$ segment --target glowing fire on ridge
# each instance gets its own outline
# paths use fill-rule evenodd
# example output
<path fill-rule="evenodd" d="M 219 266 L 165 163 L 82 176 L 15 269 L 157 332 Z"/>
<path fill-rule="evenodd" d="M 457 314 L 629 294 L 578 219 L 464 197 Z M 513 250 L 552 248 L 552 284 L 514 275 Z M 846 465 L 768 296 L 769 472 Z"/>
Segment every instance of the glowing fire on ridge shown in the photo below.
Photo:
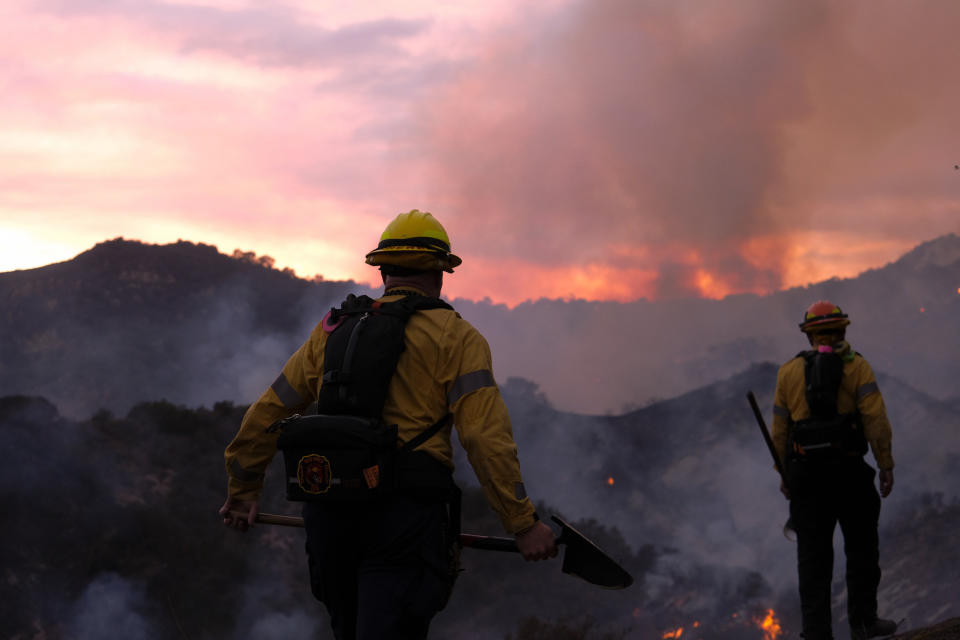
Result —
<path fill-rule="evenodd" d="M 683 633 L 683 627 L 680 627 L 675 630 L 664 632 L 661 639 L 665 640 L 673 638 L 680 638 Z"/>
<path fill-rule="evenodd" d="M 614 479 L 611 475 L 611 477 L 608 477 L 607 482 L 608 485 L 613 486 L 615 483 Z"/>

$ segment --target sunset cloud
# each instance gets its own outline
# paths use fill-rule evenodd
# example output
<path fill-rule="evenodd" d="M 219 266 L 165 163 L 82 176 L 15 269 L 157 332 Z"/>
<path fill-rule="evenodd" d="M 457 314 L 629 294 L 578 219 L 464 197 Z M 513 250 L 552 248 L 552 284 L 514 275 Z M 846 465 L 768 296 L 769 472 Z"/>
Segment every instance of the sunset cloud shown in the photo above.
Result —
<path fill-rule="evenodd" d="M 365 61 L 386 64 L 403 53 L 401 42 L 424 31 L 425 20 L 407 20 L 391 18 L 376 18 L 330 28 L 312 21 L 309 14 L 290 5 L 256 4 L 240 8 L 224 8 L 210 5 L 134 0 L 45 0 L 37 6 L 62 18 L 120 21 L 139 29 L 169 37 L 178 42 L 183 53 L 214 52 L 254 64 L 269 67 L 329 67 L 342 71 L 345 64 Z"/>
<path fill-rule="evenodd" d="M 0 106 L 0 271 L 60 261 L 116 235 L 158 243 L 184 239 L 269 254 L 301 275 L 377 280 L 362 260 L 391 216 L 414 207 L 432 211 L 445 224 L 465 264 L 446 283 L 450 295 L 514 303 L 546 296 L 622 300 L 764 292 L 878 266 L 919 242 L 960 228 L 960 128 L 960 85 L 951 81 L 960 65 L 960 6 L 940 2 L 845 4 L 817 1 L 785 6 L 750 0 L 733 4 L 563 0 L 520 7 L 507 1 L 482 3 L 380 2 L 319 8 L 309 2 L 268 3 L 239 0 L 13 0 L 0 27 L 0 77 L 8 89 Z"/>

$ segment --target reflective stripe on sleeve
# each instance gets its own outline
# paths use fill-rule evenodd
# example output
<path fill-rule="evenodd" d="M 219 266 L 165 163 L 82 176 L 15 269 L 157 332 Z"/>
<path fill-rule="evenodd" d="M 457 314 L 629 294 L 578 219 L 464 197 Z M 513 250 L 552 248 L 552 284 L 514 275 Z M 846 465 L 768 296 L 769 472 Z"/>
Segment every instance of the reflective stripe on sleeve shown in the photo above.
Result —
<path fill-rule="evenodd" d="M 232 477 L 236 480 L 242 482 L 252 482 L 262 480 L 264 475 L 256 472 L 250 471 L 242 467 L 236 459 L 234 459 L 231 464 L 230 469 Z"/>
<path fill-rule="evenodd" d="M 877 384 L 874 380 L 874 382 L 865 383 L 858 388 L 857 393 L 857 401 L 872 393 L 880 391 Z"/>
<path fill-rule="evenodd" d="M 452 406 L 460 399 L 464 396 L 474 391 L 484 387 L 496 387 L 496 383 L 490 370 L 479 370 L 462 375 L 454 381 L 448 394 L 448 406 Z"/>
<path fill-rule="evenodd" d="M 302 403 L 302 399 L 300 395 L 292 386 L 282 372 L 270 387 L 286 407 L 290 408 L 298 406 Z"/>
<path fill-rule="evenodd" d="M 774 415 L 777 416 L 789 419 L 791 415 L 789 410 L 783 407 L 777 406 L 779 405 L 774 405 L 773 410 Z"/>
<path fill-rule="evenodd" d="M 526 498 L 527 494 L 523 482 L 515 482 L 515 496 L 517 500 L 522 500 Z"/>

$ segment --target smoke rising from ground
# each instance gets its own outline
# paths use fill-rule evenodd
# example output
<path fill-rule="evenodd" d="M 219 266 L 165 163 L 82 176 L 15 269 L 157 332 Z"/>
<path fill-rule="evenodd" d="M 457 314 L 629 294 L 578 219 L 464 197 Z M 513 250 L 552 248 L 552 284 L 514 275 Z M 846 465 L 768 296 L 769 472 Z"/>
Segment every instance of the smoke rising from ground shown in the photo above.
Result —
<path fill-rule="evenodd" d="M 75 605 L 75 616 L 72 622 L 70 636 L 82 640 L 99 640 L 110 637 L 124 638 L 131 640 L 149 640 L 156 637 L 152 623 L 143 613 L 147 608 L 147 600 L 143 587 L 116 574 L 107 573 L 98 576 L 89 583 Z"/>
<path fill-rule="evenodd" d="M 351 282 L 310 282 L 216 253 L 215 247 L 186 243 L 158 246 L 111 240 L 68 263 L 0 276 L 0 288 L 11 300 L 0 343 L 8 367 L 0 369 L 0 380 L 6 393 L 40 394 L 55 399 L 62 414 L 83 419 L 102 407 L 123 412 L 140 399 L 165 399 L 194 406 L 228 400 L 249 404 L 265 390 L 324 314 L 351 293 L 377 293 Z M 807 345 L 796 325 L 801 313 L 816 299 L 837 301 L 853 320 L 848 337 L 855 349 L 867 355 L 877 371 L 891 373 L 908 384 L 942 399 L 956 394 L 951 375 L 960 338 L 955 329 L 960 306 L 956 269 L 960 262 L 960 238 L 951 234 L 921 245 L 892 264 L 848 280 L 835 279 L 762 297 L 746 295 L 717 300 L 638 301 L 630 303 L 542 300 L 513 308 L 453 298 L 453 305 L 490 343 L 497 380 L 519 377 L 535 381 L 556 407 L 574 412 L 619 413 L 708 384 L 759 361 L 784 362 Z"/>
<path fill-rule="evenodd" d="M 440 90 L 423 113 L 439 210 L 453 214 L 456 245 L 486 274 L 519 269 L 530 297 L 572 294 L 583 297 L 664 298 L 773 290 L 823 277 L 812 254 L 845 255 L 845 247 L 915 233 L 928 220 L 946 224 L 960 207 L 960 184 L 949 174 L 958 142 L 952 122 L 960 104 L 960 89 L 948 82 L 960 60 L 950 32 L 960 26 L 960 9 L 940 3 L 848 5 L 820 2 L 786 5 L 761 2 L 684 4 L 618 0 L 574 3 L 560 13 L 525 19 L 490 45 L 485 56 Z M 802 262 L 816 272 L 804 275 L 793 262 Z M 907 193 L 925 202 L 907 205 Z M 935 143 L 937 132 L 953 141 Z M 634 295 L 620 297 L 622 283 Z M 469 286 L 456 291 L 469 297 Z"/>
<path fill-rule="evenodd" d="M 632 304 L 545 301 L 511 310 L 486 304 L 458 305 L 465 317 L 494 339 L 494 357 L 527 358 L 552 385 L 562 381 L 587 398 L 606 389 L 609 380 L 647 392 L 655 388 L 628 376 L 713 383 L 692 393 L 634 411 L 612 411 L 606 416 L 574 414 L 550 407 L 553 396 L 495 366 L 512 417 L 529 495 L 572 520 L 591 517 L 623 534 L 616 547 L 648 559 L 636 601 L 616 601 L 617 616 L 650 606 L 649 624 L 671 618 L 655 606 L 677 592 L 687 604 L 669 615 L 709 610 L 718 615 L 750 595 L 770 606 L 774 600 L 794 609 L 792 548 L 779 535 L 786 508 L 742 393 L 752 387 L 769 413 L 776 366 L 766 363 L 730 378 L 730 373 L 767 358 L 771 348 L 785 349 L 777 364 L 803 346 L 795 315 L 812 296 L 843 300 L 854 321 L 855 341 L 878 370 L 893 424 L 898 486 L 884 510 L 883 523 L 910 517 L 918 496 L 957 486 L 956 399 L 938 399 L 901 381 L 900 374 L 936 367 L 948 393 L 956 376 L 957 250 L 955 236 L 927 244 L 890 266 L 852 281 L 836 281 L 774 296 Z M 257 395 L 273 380 L 289 352 L 298 346 L 318 319 L 350 289 L 347 283 L 309 284 L 217 255 L 210 247 L 148 247 L 109 242 L 76 264 L 32 274 L 4 274 L 12 304 L 8 320 L 33 303 L 42 306 L 8 334 L 31 346 L 11 382 L 48 385 L 18 389 L 94 407 L 106 407 L 168 394 L 170 400 L 208 405 L 246 385 Z M 221 406 L 195 412 L 160 403 L 138 406 L 122 421 L 103 411 L 81 426 L 62 419 L 48 402 L 5 401 L 4 442 L 15 456 L 3 469 L 5 510 L 45 508 L 18 536 L 42 540 L 64 520 L 63 491 L 72 491 L 72 536 L 103 539 L 111 561 L 121 556 L 129 573 L 154 575 L 171 599 L 167 609 L 184 618 L 198 605 L 172 587 L 195 579 L 190 567 L 164 565 L 143 534 L 170 525 L 171 557 L 188 557 L 200 547 L 243 574 L 223 576 L 252 587 L 226 604 L 215 588 L 202 592 L 225 611 L 245 602 L 241 619 L 218 620 L 219 637 L 240 636 L 252 627 L 311 628 L 314 612 L 302 617 L 288 603 L 292 593 L 304 593 L 302 546 L 270 531 L 228 547 L 211 513 L 223 498 L 222 450 L 239 423 L 242 407 Z M 167 611 L 142 610 L 136 599 L 110 600 L 136 634 L 137 616 L 150 616 L 151 624 L 173 630 L 176 618 Z M 42 560 L 19 552 L 24 545 L 2 545 L 15 580 L 25 580 Z M 79 585 L 42 582 L 33 590 L 66 602 L 83 602 L 86 574 Z M 496 602 L 476 616 L 509 627 L 512 602 Z M 284 511 L 276 462 L 268 481 L 275 492 L 263 504 Z M 902 558 L 893 558 L 898 576 L 915 587 L 923 583 Z M 210 283 L 201 279 L 224 261 L 229 277 Z M 476 483 L 462 456 L 458 477 L 466 487 Z M 278 585 L 278 576 L 300 576 L 274 591 L 254 585 Z M 49 468 L 71 481 L 66 488 L 50 481 Z M 102 259 L 108 275 L 91 275 L 90 264 Z M 167 517 L 187 507 L 196 511 L 192 520 Z M 105 259 L 112 252 L 129 252 L 129 262 Z M 17 354 L 21 341 L 2 343 L 6 353 Z M 892 589 L 882 602 L 895 604 L 904 598 Z M 921 595 L 914 614 L 931 616 Z M 98 609 L 77 617 L 94 626 Z M 76 292 L 92 306 L 70 307 Z M 53 298 L 60 305 L 54 314 L 42 304 Z M 98 496 L 96 509 L 81 500 L 88 494 Z M 126 284 L 167 282 L 172 284 L 152 288 Z M 785 332 L 799 344 L 783 346 Z M 79 353 L 80 369 L 66 359 Z M 164 257 L 151 266 L 146 254 Z M 259 558 L 251 566 L 236 556 Z M 105 520 L 118 525 L 103 531 Z"/>
<path fill-rule="evenodd" d="M 558 574 L 556 563 L 530 567 L 509 554 L 467 553 L 467 567 L 449 608 L 436 620 L 437 637 L 503 637 L 524 610 L 552 620 L 560 611 L 590 611 L 617 626 L 633 626 L 632 638 L 648 638 L 695 620 L 710 621 L 711 637 L 751 640 L 760 636 L 748 613 L 756 607 L 773 607 L 790 629 L 797 629 L 793 547 L 779 535 L 787 506 L 776 490 L 777 480 L 742 394 L 745 387 L 755 389 L 763 406 L 769 406 L 776 367 L 767 363 L 687 395 L 620 416 L 586 416 L 555 411 L 532 383 L 512 378 L 501 386 L 512 416 L 527 488 L 544 515 L 556 510 L 630 566 L 638 582 L 633 589 L 609 595 Z M 102 413 L 81 424 L 61 420 L 49 402 L 3 397 L 0 430 L 12 447 L 8 467 L 13 477 L 26 477 L 24 470 L 55 467 L 70 483 L 51 483 L 47 474 L 34 485 L 6 484 L 3 509 L 25 525 L 2 550 L 8 586 L 28 603 L 25 620 L 55 621 L 57 613 L 40 605 L 56 598 L 77 604 L 68 607 L 72 628 L 94 635 L 104 617 L 113 615 L 134 638 L 146 624 L 155 637 L 174 637 L 178 625 L 186 625 L 190 637 L 249 637 L 250 631 L 324 633 L 327 622 L 307 594 L 301 532 L 261 527 L 245 537 L 224 529 L 213 515 L 223 492 L 222 447 L 235 429 L 244 408 L 222 403 L 211 409 L 188 410 L 164 403 L 143 403 L 120 421 Z M 953 409 L 892 379 L 879 379 L 894 421 L 898 487 L 884 505 L 882 536 L 898 541 L 882 547 L 883 566 L 893 568 L 893 581 L 885 582 L 880 606 L 915 623 L 932 622 L 951 612 L 952 591 L 938 586 L 926 596 L 925 580 L 950 580 L 919 549 L 935 548 L 949 564 L 951 529 L 948 505 L 954 493 L 932 501 L 921 495 L 957 485 L 959 443 Z M 465 507 L 465 531 L 500 534 L 495 517 L 474 489 Z M 268 474 L 263 511 L 291 513 L 297 508 L 282 501 L 283 475 L 275 460 Z M 69 539 L 93 541 L 84 547 L 102 551 L 91 558 L 71 553 L 51 566 L 63 522 L 70 523 Z M 467 463 L 458 456 L 458 482 L 468 488 L 477 484 Z M 743 620 L 723 631 L 718 625 L 735 614 Z M 44 612 L 31 619 L 31 607 Z M 922 559 L 923 572 L 911 569 Z M 148 599 L 140 582 L 149 583 Z M 23 624 L 24 614 L 9 622 Z M 65 443 L 63 432 L 76 436 Z"/>

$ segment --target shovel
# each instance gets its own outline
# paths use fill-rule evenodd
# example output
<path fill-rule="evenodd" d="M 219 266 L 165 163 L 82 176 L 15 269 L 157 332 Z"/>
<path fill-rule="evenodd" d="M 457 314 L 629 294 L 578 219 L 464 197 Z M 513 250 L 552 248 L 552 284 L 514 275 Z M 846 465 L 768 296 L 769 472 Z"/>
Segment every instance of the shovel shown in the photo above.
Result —
<path fill-rule="evenodd" d="M 633 577 L 616 562 L 580 532 L 556 515 L 552 515 L 552 520 L 561 527 L 561 533 L 555 542 L 566 545 L 562 566 L 562 572 L 581 578 L 589 583 L 608 589 L 625 589 L 633 583 Z M 520 552 L 513 538 L 495 537 L 460 533 L 459 540 L 463 547 L 485 550 L 512 552 Z M 257 523 L 297 527 L 305 527 L 302 517 L 258 513 L 255 519 Z M 245 514 L 233 512 L 234 517 L 244 518 Z"/>
<path fill-rule="evenodd" d="M 561 533 L 555 542 L 566 545 L 562 566 L 562 572 L 585 579 L 588 583 L 609 589 L 625 589 L 633 583 L 633 577 L 615 561 L 581 533 L 554 513 L 551 519 L 561 527 Z M 519 552 L 514 539 L 465 534 L 460 534 L 460 542 L 465 547 L 487 550 Z"/>

